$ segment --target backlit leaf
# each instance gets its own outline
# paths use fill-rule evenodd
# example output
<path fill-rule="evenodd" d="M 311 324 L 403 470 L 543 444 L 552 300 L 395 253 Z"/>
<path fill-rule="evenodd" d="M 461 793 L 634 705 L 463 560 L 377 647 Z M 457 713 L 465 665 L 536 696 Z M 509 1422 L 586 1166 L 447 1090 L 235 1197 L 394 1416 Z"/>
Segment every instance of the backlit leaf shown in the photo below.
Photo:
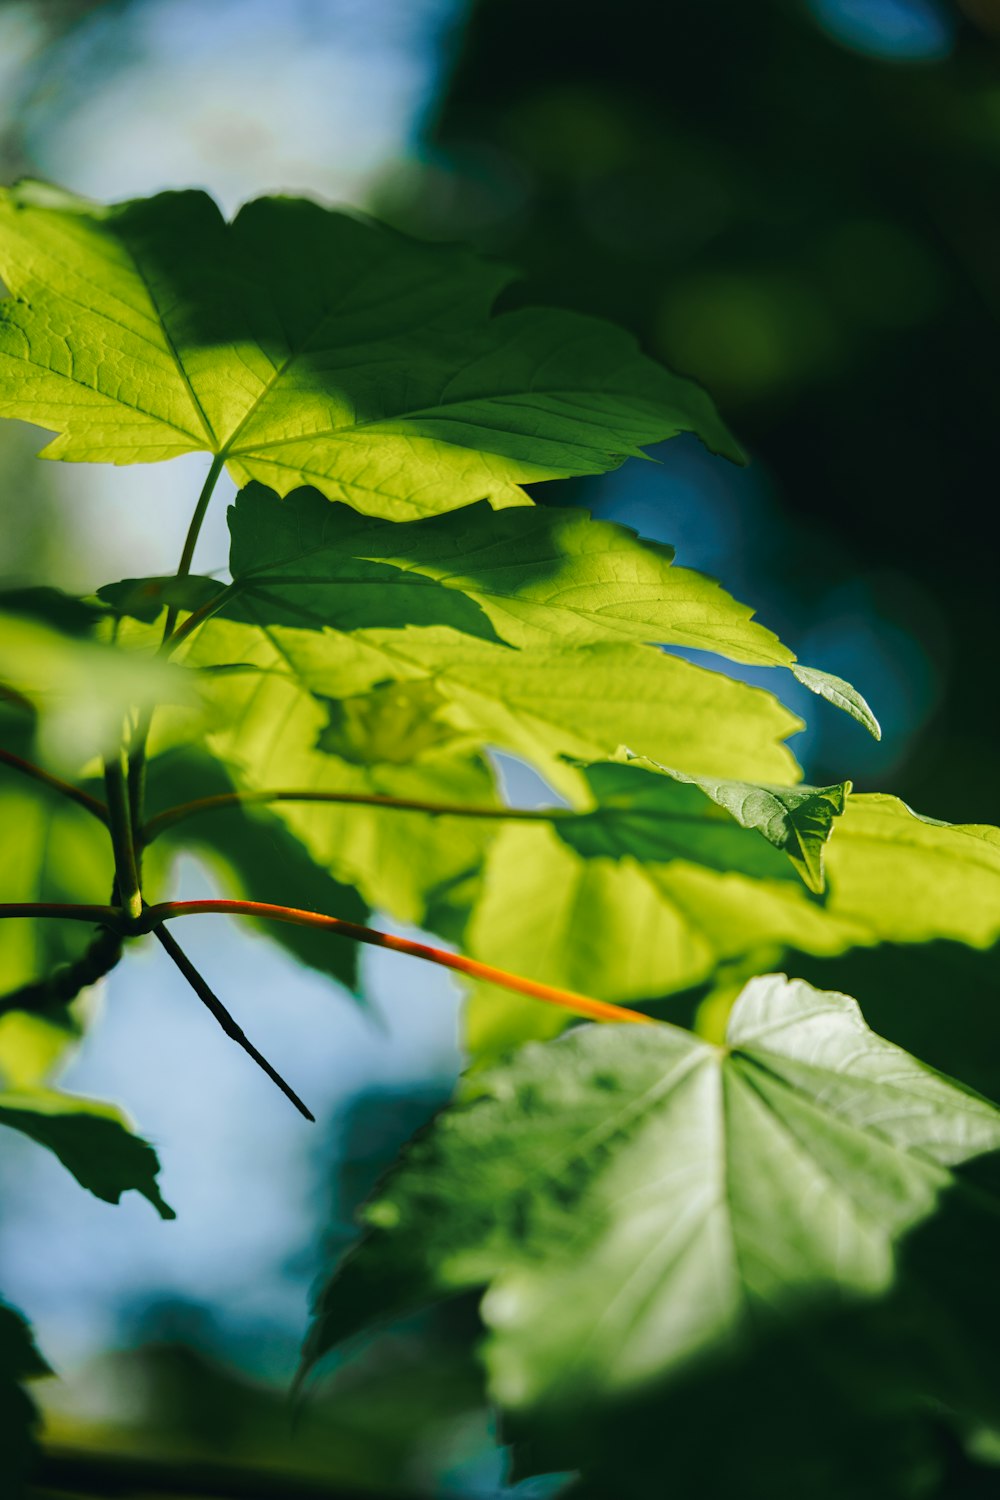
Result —
<path fill-rule="evenodd" d="M 641 539 L 629 528 L 591 519 L 584 511 L 549 508 L 513 509 L 497 514 L 484 505 L 403 525 L 374 520 L 343 506 L 329 506 L 315 490 L 298 490 L 280 503 L 260 485 L 243 489 L 230 511 L 232 596 L 257 601 L 259 615 L 288 624 L 319 619 L 341 630 L 440 624 L 520 647 L 632 641 L 699 647 L 745 663 L 790 666 L 794 656 L 712 578 L 674 565 L 672 548 Z M 224 612 L 241 617 L 233 602 Z"/>
<path fill-rule="evenodd" d="M 230 226 L 203 192 L 173 193 L 107 208 L 31 181 L 6 190 L 0 200 L 0 271 L 13 296 L 0 307 L 0 411 L 56 431 L 47 457 L 135 464 L 202 450 L 223 458 L 238 485 L 257 478 L 282 493 L 306 482 L 361 509 L 400 520 L 488 498 L 496 506 L 527 503 L 522 483 L 612 469 L 647 444 L 690 430 L 733 458 L 741 456 L 704 393 L 641 356 L 631 336 L 599 321 L 568 312 L 530 309 L 489 318 L 490 307 L 511 273 L 461 247 L 423 245 L 374 224 L 294 198 L 264 198 L 245 206 Z"/>
<path fill-rule="evenodd" d="M 831 674 L 797 663 L 792 667 L 793 674 L 807 688 L 846 712 L 865 728 L 877 740 L 881 740 L 881 726 L 867 702 L 857 689 L 843 679 Z"/>
<path fill-rule="evenodd" d="M 581 820 L 559 818 L 551 829 L 529 825 L 505 828 L 492 846 L 484 869 L 482 893 L 465 933 L 464 945 L 473 956 L 560 986 L 624 1002 L 653 998 L 703 983 L 720 964 L 783 947 L 825 957 L 883 942 L 910 943 L 946 938 L 984 948 L 1000 937 L 1000 831 L 986 826 L 947 825 L 921 818 L 896 799 L 878 794 L 850 794 L 823 847 L 828 888 L 820 904 L 798 882 L 780 878 L 782 860 L 758 835 L 703 818 L 692 824 L 651 824 L 642 809 L 666 797 L 643 786 L 652 773 L 631 765 L 615 769 L 634 778 L 642 790 L 618 795 Z M 555 1035 L 566 1023 L 559 1013 L 489 987 L 476 987 L 467 1008 L 467 1043 L 474 1056 L 491 1056 L 522 1040 Z M 650 842 L 651 827 L 661 828 L 659 849 Z"/>

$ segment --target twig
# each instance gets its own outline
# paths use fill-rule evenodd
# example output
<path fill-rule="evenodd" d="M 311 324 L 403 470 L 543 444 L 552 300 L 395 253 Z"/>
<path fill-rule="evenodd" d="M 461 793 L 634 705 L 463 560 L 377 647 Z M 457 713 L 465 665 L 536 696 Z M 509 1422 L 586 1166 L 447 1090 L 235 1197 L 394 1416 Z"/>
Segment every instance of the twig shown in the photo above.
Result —
<path fill-rule="evenodd" d="M 330 916 L 268 903 L 214 899 L 213 900 L 168 902 L 146 907 L 143 924 L 147 930 L 176 917 L 204 914 L 244 915 L 322 930 L 366 944 L 404 953 L 565 1009 L 593 1020 L 655 1024 L 652 1016 L 526 978 L 470 958 Z"/>
<path fill-rule="evenodd" d="M 85 791 L 43 769 L 43 768 L 7 750 L 0 749 L 0 763 L 5 764 L 79 804 L 107 826 L 108 820 L 108 810 L 105 804 Z"/>
<path fill-rule="evenodd" d="M 226 1035 L 237 1042 L 279 1088 L 307 1120 L 315 1123 L 315 1117 L 290 1086 L 254 1046 L 171 935 L 163 927 L 153 927 L 154 935 L 222 1028 Z"/>
<path fill-rule="evenodd" d="M 42 902 L 9 902 L 0 904 L 0 919 L 11 917 L 53 918 L 84 921 L 108 927 L 113 931 L 120 932 L 125 914 L 120 907 L 106 905 Z"/>

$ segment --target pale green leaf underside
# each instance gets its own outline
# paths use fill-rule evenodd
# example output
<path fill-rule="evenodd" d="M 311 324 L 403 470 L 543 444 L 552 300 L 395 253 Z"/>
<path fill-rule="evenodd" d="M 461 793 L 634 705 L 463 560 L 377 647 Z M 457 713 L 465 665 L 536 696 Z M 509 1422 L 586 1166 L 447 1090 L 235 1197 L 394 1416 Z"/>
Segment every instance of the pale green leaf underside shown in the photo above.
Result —
<path fill-rule="evenodd" d="M 877 741 L 881 739 L 881 726 L 864 697 L 848 682 L 837 676 L 797 663 L 792 669 L 794 676 L 807 688 L 847 713 L 865 728 Z"/>
<path fill-rule="evenodd" d="M 0 306 L 0 411 L 56 431 L 48 457 L 133 464 L 201 450 L 223 456 L 238 485 L 256 479 L 283 493 L 305 483 L 370 513 L 403 520 L 485 499 L 497 507 L 526 503 L 522 483 L 611 469 L 646 445 L 688 430 L 735 459 L 741 456 L 704 393 L 641 356 L 632 337 L 599 321 L 567 312 L 535 309 L 489 317 L 490 306 L 511 273 L 461 247 L 423 245 L 380 227 L 297 199 L 269 198 L 250 203 L 229 226 L 205 193 L 185 192 L 104 208 L 36 183 L 6 189 L 0 202 L 0 271 L 13 296 Z"/>
<path fill-rule="evenodd" d="M 321 1293 L 305 1355 L 306 1364 L 378 1320 L 462 1289 L 487 1288 L 481 1309 L 489 1331 L 484 1353 L 494 1397 L 510 1410 L 608 1400 L 675 1375 L 701 1356 L 746 1342 L 807 1300 L 872 1296 L 891 1287 L 898 1239 L 932 1212 L 942 1191 L 955 1187 L 954 1166 L 1000 1145 L 1000 1112 L 868 1031 L 853 1000 L 769 975 L 750 982 L 735 1005 L 724 1049 L 672 1027 L 586 1027 L 553 1044 L 530 1046 L 478 1080 L 474 1096 L 450 1108 L 407 1152 L 363 1214 L 369 1233 Z"/>
<path fill-rule="evenodd" d="M 0 1093 L 0 1123 L 25 1135 L 52 1151 L 83 1187 L 108 1203 L 118 1203 L 124 1191 L 135 1190 L 148 1200 L 164 1220 L 176 1217 L 161 1197 L 156 1179 L 160 1167 L 153 1147 L 134 1134 L 123 1113 L 113 1106 L 49 1090 L 38 1089 Z"/>

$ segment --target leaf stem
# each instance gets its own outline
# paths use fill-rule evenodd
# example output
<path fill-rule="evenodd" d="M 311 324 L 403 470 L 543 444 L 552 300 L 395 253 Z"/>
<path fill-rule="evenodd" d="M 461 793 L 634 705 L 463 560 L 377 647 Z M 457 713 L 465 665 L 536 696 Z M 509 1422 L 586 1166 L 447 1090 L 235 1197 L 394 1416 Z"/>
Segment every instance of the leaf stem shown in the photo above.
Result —
<path fill-rule="evenodd" d="M 400 798 L 379 794 L 283 789 L 218 794 L 171 807 L 152 817 L 142 828 L 140 836 L 143 845 L 147 845 L 166 829 L 193 815 L 241 805 L 256 805 L 284 801 L 368 806 L 440 816 L 506 820 L 545 821 L 577 815 L 573 810 L 559 807 L 544 809 L 519 809 L 502 806 L 478 806 Z"/>
<path fill-rule="evenodd" d="M 195 506 L 186 536 L 176 574 L 177 579 L 187 577 L 190 572 L 196 545 L 215 486 L 224 468 L 225 457 L 220 454 L 214 457 Z M 178 606 L 169 606 L 164 635 L 164 639 L 170 636 L 174 629 L 178 612 Z"/>
<path fill-rule="evenodd" d="M 526 978 L 473 959 L 331 916 L 268 903 L 214 899 L 198 901 L 166 902 L 147 907 L 143 915 L 143 931 L 176 917 L 204 914 L 243 915 L 322 930 L 366 944 L 404 953 L 565 1009 L 593 1020 L 656 1024 L 652 1018 L 642 1013 Z"/>
<path fill-rule="evenodd" d="M 227 1009 L 210 988 L 204 978 L 167 930 L 160 926 L 153 928 L 154 935 L 226 1034 L 240 1046 L 278 1087 L 307 1120 L 315 1123 L 315 1117 L 290 1086 L 248 1039 Z"/>
<path fill-rule="evenodd" d="M 165 636 L 160 649 L 160 655 L 169 656 L 180 642 L 203 622 L 218 611 L 235 590 L 236 585 L 230 585 L 221 589 L 218 594 L 190 614 L 187 619 Z"/>
<path fill-rule="evenodd" d="M 151 706 L 142 710 L 129 745 L 128 798 L 131 820 L 137 830 L 141 824 L 144 810 L 147 752 L 147 744 L 152 721 L 153 710 Z M 225 457 L 220 454 L 214 456 L 196 503 L 184 542 L 175 578 L 183 578 L 189 575 L 197 542 L 214 489 L 224 467 Z M 161 651 L 174 634 L 179 607 L 171 604 L 168 608 L 164 629 Z"/>
<path fill-rule="evenodd" d="M 39 766 L 7 750 L 0 749 L 0 762 L 45 785 L 84 808 L 107 826 L 108 820 L 108 810 L 105 804 L 85 791 L 62 779 L 53 775 Z"/>
<path fill-rule="evenodd" d="M 105 759 L 105 776 L 111 837 L 114 853 L 117 888 L 120 900 L 131 923 L 137 922 L 142 915 L 143 907 L 133 831 L 129 792 L 126 780 L 123 755 L 121 751 Z"/>
<path fill-rule="evenodd" d="M 118 932 L 121 928 L 124 914 L 121 908 L 111 905 L 41 902 L 0 902 L 0 919 L 17 917 L 69 919 L 97 923 Z"/>

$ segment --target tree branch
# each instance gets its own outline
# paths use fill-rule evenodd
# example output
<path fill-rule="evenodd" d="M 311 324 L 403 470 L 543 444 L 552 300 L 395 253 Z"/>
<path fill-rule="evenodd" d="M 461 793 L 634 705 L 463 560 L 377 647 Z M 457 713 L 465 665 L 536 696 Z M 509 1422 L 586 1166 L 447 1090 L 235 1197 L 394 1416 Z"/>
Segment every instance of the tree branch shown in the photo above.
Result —
<path fill-rule="evenodd" d="M 0 762 L 37 781 L 80 805 L 106 825 L 108 821 L 108 810 L 105 804 L 85 791 L 43 769 L 35 764 L 4 749 L 0 749 Z"/>
<path fill-rule="evenodd" d="M 0 904 L 0 919 L 13 917 L 50 918 L 85 921 L 102 925 L 117 933 L 121 933 L 125 912 L 117 906 L 73 903 L 33 902 L 9 902 Z"/>
<path fill-rule="evenodd" d="M 143 914 L 146 931 L 162 922 L 177 917 L 204 914 L 244 915 L 322 930 L 369 945 L 404 953 L 535 999 L 555 1005 L 592 1020 L 657 1024 L 651 1016 L 520 976 L 480 961 L 330 916 L 268 903 L 215 899 L 211 900 L 167 902 L 148 907 Z"/>

